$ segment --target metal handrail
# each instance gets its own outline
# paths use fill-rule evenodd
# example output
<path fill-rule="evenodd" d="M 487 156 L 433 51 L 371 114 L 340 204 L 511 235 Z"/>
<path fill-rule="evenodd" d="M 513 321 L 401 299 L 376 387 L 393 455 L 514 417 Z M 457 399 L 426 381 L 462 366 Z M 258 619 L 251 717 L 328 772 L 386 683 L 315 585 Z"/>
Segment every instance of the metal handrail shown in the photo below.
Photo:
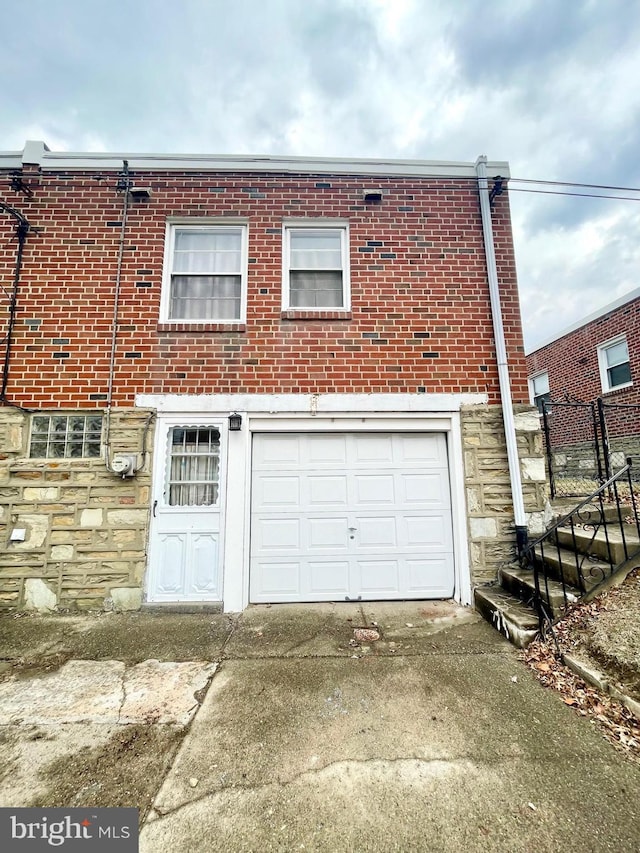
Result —
<path fill-rule="evenodd" d="M 618 483 L 627 477 L 629 484 L 631 503 L 640 546 L 640 525 L 631 475 L 632 462 L 629 456 L 625 466 L 598 487 L 593 493 L 583 500 L 570 512 L 564 515 L 548 528 L 543 535 L 528 543 L 522 554 L 522 563 L 532 565 L 534 576 L 534 606 L 539 616 L 541 631 L 545 626 L 552 626 L 554 620 L 549 605 L 549 572 L 545 557 L 545 543 L 554 547 L 557 553 L 558 569 L 558 578 L 561 585 L 565 608 L 570 601 L 567 594 L 565 570 L 569 570 L 569 564 L 563 564 L 560 544 L 557 536 L 554 543 L 549 541 L 559 528 L 570 526 L 575 558 L 575 570 L 581 594 L 587 593 L 587 586 L 583 572 L 583 565 L 588 556 L 579 557 L 575 532 L 574 519 L 588 505 L 599 505 L 599 519 L 593 523 L 594 530 L 590 545 L 594 542 L 598 530 L 602 527 L 604 531 L 608 563 L 611 567 L 611 574 L 615 569 L 608 527 L 612 524 L 605 519 L 604 500 L 605 494 L 614 500 L 617 511 L 617 519 L 614 523 L 620 530 L 625 562 L 630 557 L 618 488 Z M 602 581 L 607 577 L 598 564 L 598 574 L 602 573 Z M 541 566 L 536 558 L 536 548 L 539 549 Z M 541 580 L 546 594 L 546 602 L 541 590 Z"/>

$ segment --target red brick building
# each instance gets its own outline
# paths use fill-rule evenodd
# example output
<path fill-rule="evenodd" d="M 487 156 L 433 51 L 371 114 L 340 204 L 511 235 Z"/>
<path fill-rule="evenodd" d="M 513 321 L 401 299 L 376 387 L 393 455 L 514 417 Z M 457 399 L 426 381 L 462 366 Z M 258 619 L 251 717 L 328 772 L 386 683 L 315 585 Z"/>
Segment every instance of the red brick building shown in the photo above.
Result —
<path fill-rule="evenodd" d="M 283 158 L 156 156 L 52 153 L 40 143 L 28 143 L 23 152 L 0 153 L 0 278 L 12 308 L 6 333 L 1 416 L 5 555 L 0 562 L 0 587 L 6 603 L 36 606 L 131 606 L 137 602 L 223 602 L 227 609 L 241 609 L 247 602 L 455 596 L 468 603 L 472 584 L 488 579 L 513 548 L 513 521 L 493 326 L 477 171 L 473 164 Z M 539 437 L 530 417 L 507 193 L 493 197 L 491 224 L 528 511 L 538 511 L 544 488 L 539 472 Z M 487 173 L 508 178 L 506 163 L 490 163 Z"/>
<path fill-rule="evenodd" d="M 579 401 L 590 403 L 601 399 L 610 451 L 620 457 L 613 460 L 623 464 L 625 455 L 640 456 L 640 289 L 636 289 L 561 332 L 527 355 L 531 400 L 540 407 L 543 401 Z M 575 459 L 583 458 L 576 451 L 593 443 L 593 422 L 591 416 L 577 408 L 551 407 L 552 446 L 564 457 L 567 450 L 576 449 Z M 586 456 L 582 464 L 588 468 Z"/>

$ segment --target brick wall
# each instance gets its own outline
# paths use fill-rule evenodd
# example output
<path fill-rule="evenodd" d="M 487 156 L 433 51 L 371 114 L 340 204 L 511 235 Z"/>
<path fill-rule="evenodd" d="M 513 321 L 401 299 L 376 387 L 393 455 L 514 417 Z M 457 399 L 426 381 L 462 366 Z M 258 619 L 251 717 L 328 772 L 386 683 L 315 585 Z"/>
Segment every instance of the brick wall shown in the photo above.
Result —
<path fill-rule="evenodd" d="M 602 396 L 606 404 L 634 404 L 639 408 L 630 410 L 607 408 L 607 427 L 610 438 L 640 434 L 640 301 L 636 299 L 597 319 L 528 355 L 527 362 L 529 375 L 542 371 L 548 371 L 551 399 L 561 401 L 568 399 L 590 402 Z M 597 347 L 622 333 L 626 333 L 633 386 L 603 394 L 598 361 Z M 579 442 L 592 440 L 593 431 L 589 411 L 584 411 L 558 408 L 553 414 L 553 428 L 552 443 L 554 447 L 567 447 Z"/>
<path fill-rule="evenodd" d="M 125 243 L 114 391 L 115 405 L 131 406 L 136 392 L 208 393 L 221 392 L 488 392 L 491 403 L 500 401 L 477 190 L 474 181 L 392 177 L 180 173 L 136 173 L 136 181 L 152 188 L 151 200 L 131 205 Z M 114 287 L 123 197 L 115 192 L 115 173 L 41 173 L 34 167 L 24 175 L 34 194 L 31 200 L 2 190 L 2 197 L 25 213 L 34 228 L 27 239 L 7 395 L 13 401 L 32 408 L 101 407 L 107 392 Z M 169 330 L 158 323 L 166 221 L 168 217 L 239 216 L 249 221 L 248 320 L 233 331 Z M 294 216 L 329 217 L 349 220 L 352 310 L 347 318 L 290 319 L 281 312 L 282 219 Z M 495 241 L 515 402 L 528 399 L 507 194 L 497 197 L 494 210 Z M 16 246 L 10 217 L 0 216 L 0 281 L 11 282 Z M 382 204 L 365 205 L 362 190 L 373 182 L 384 191 Z"/>

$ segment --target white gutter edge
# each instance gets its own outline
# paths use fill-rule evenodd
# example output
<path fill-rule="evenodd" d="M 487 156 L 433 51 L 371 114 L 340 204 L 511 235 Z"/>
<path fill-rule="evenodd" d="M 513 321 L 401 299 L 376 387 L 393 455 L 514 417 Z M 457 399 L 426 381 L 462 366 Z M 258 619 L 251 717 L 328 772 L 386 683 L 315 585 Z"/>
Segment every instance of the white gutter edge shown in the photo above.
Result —
<path fill-rule="evenodd" d="M 527 521 L 525 512 L 515 426 L 507 356 L 496 262 L 487 173 L 487 157 L 483 155 L 478 158 L 476 165 L 487 269 L 490 297 L 503 415 L 516 530 L 519 550 L 526 540 Z"/>

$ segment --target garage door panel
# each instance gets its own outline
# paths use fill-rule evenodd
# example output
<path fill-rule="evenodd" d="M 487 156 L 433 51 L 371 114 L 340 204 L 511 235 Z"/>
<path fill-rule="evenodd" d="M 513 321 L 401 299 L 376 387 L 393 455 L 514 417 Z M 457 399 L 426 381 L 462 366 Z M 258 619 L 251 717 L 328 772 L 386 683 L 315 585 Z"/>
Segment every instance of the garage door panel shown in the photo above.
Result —
<path fill-rule="evenodd" d="M 253 454 L 253 465 L 256 470 L 276 468 L 280 470 L 287 469 L 297 471 L 300 465 L 300 445 L 299 436 L 292 436 L 287 434 L 279 435 L 275 434 L 269 436 L 270 441 L 254 443 Z"/>
<path fill-rule="evenodd" d="M 251 533 L 251 601 L 324 601 L 350 599 L 381 599 L 447 597 L 453 594 L 453 549 L 446 440 L 443 434 L 428 434 L 310 433 L 306 434 L 257 434 L 254 439 Z"/>
<path fill-rule="evenodd" d="M 358 516 L 355 520 L 355 533 L 358 546 L 362 548 L 378 548 L 383 547 L 398 548 L 397 523 L 397 519 L 393 516 L 381 517 L 383 516 L 366 517 Z"/>
<path fill-rule="evenodd" d="M 308 523 L 308 544 L 311 552 L 321 549 L 334 551 L 346 551 L 348 546 L 348 521 L 347 517 L 335 518 L 309 518 Z"/>
<path fill-rule="evenodd" d="M 259 560 L 255 565 L 255 577 L 251 579 L 255 586 L 255 599 L 264 601 L 277 600 L 281 595 L 289 600 L 298 600 L 301 593 L 301 585 L 302 567 L 300 561 L 295 560 L 289 561 L 277 561 Z"/>
<path fill-rule="evenodd" d="M 348 498 L 347 480 L 346 475 L 310 475 L 307 480 L 307 496 L 304 502 L 311 508 L 322 506 L 330 507 L 343 506 L 347 506 Z"/>
<path fill-rule="evenodd" d="M 350 565 L 348 560 L 331 560 L 315 561 L 311 560 L 309 564 L 309 593 L 314 594 L 334 594 L 342 598 L 347 595 L 350 587 Z"/>
<path fill-rule="evenodd" d="M 355 490 L 355 499 L 358 506 L 368 505 L 394 505 L 396 502 L 396 488 L 393 473 L 383 475 L 377 474 L 358 474 L 354 475 Z"/>
<path fill-rule="evenodd" d="M 389 435 L 354 434 L 351 436 L 353 452 L 350 458 L 350 464 L 361 465 L 373 465 L 377 467 L 393 464 L 393 437 Z"/>
<path fill-rule="evenodd" d="M 359 587 L 362 595 L 371 595 L 383 593 L 391 593 L 397 595 L 400 588 L 400 572 L 398 560 L 358 560 Z"/>
<path fill-rule="evenodd" d="M 453 568 L 451 558 L 447 555 L 425 559 L 409 559 L 405 561 L 408 590 L 413 594 L 419 594 L 428 597 L 449 597 L 453 595 Z"/>
<path fill-rule="evenodd" d="M 436 549 L 443 550 L 452 548 L 450 521 L 449 517 L 443 513 L 437 514 L 407 516 L 402 519 L 404 530 L 403 541 L 410 547 L 420 547 L 431 550 Z"/>
<path fill-rule="evenodd" d="M 252 549 L 255 554 L 267 551 L 299 551 L 301 547 L 301 519 L 275 518 L 266 517 L 257 520 L 257 522 L 253 527 L 253 544 Z"/>
<path fill-rule="evenodd" d="M 444 435 L 440 433 L 433 434 L 405 435 L 396 435 L 397 458 L 400 464 L 406 466 L 435 467 L 448 468 L 446 441 Z"/>
<path fill-rule="evenodd" d="M 285 509 L 298 508 L 300 504 L 300 479 L 298 474 L 289 476 L 264 476 L 259 479 L 255 496 L 256 508 L 265 511 L 281 511 Z"/>
<path fill-rule="evenodd" d="M 333 466 L 338 465 L 345 467 L 347 463 L 347 437 L 343 434 L 338 434 L 334 435 L 314 435 L 312 441 L 305 441 L 304 446 L 305 450 L 303 452 L 307 460 L 314 465 L 326 465 Z M 306 436 L 303 438 L 310 438 Z"/>
<path fill-rule="evenodd" d="M 449 506 L 449 494 L 448 475 L 446 471 L 432 473 L 416 474 L 399 474 L 400 487 L 399 492 L 403 504 L 407 506 L 421 505 L 426 508 L 437 506 Z"/>

